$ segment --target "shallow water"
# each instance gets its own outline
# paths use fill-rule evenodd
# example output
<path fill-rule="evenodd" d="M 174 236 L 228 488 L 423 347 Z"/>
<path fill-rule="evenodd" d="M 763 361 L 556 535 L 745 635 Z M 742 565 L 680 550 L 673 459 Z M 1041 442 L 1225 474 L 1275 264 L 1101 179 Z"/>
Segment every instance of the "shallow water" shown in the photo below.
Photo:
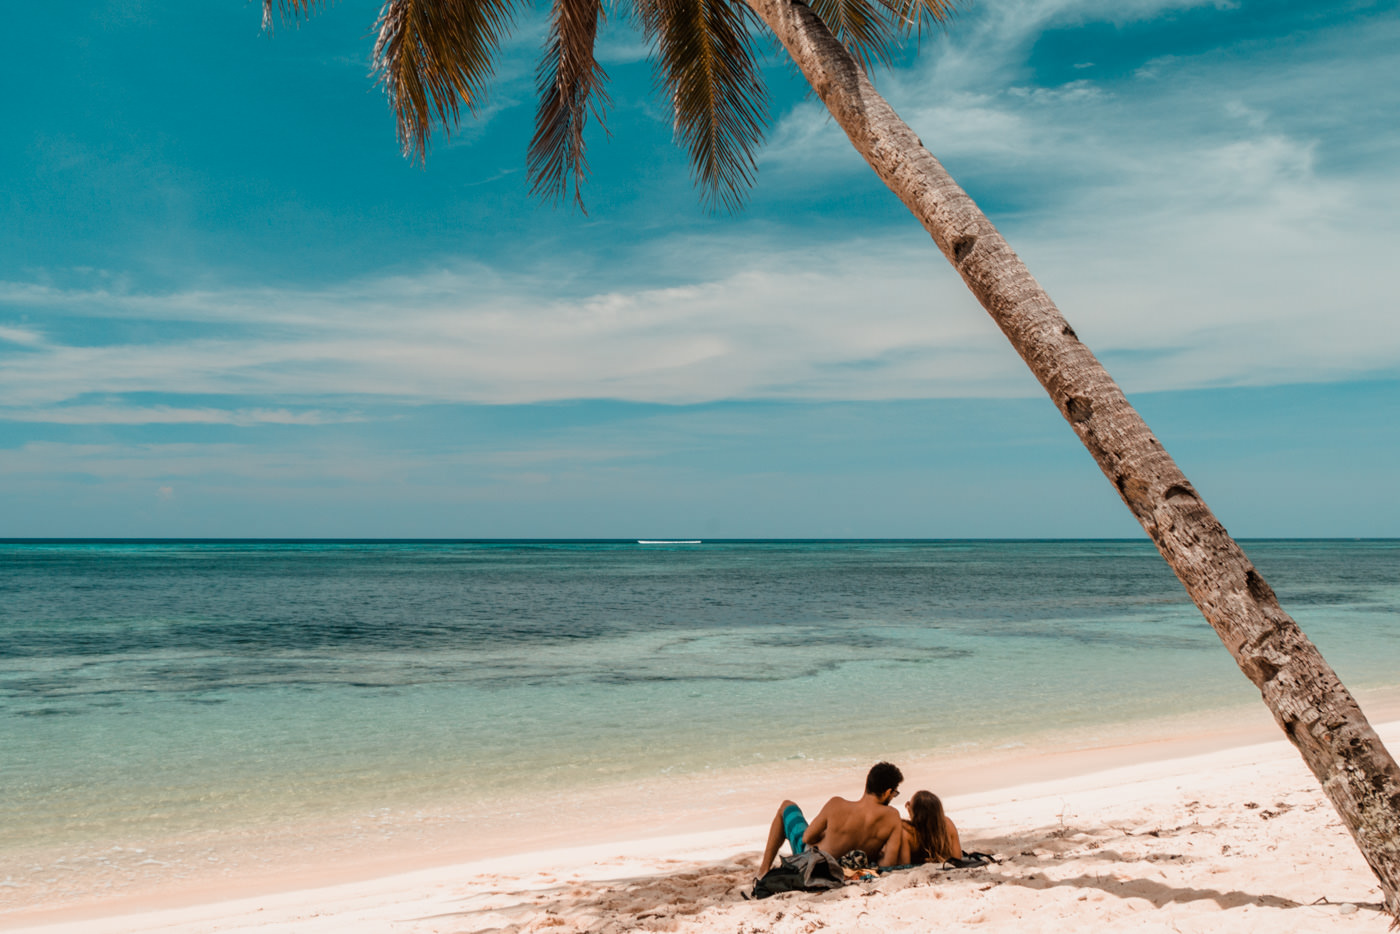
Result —
<path fill-rule="evenodd" d="M 667 547 L 619 543 L 0 543 L 0 851 L 37 845 L 78 847 L 356 814 L 390 803 L 399 808 L 454 806 L 635 780 L 645 782 L 791 759 L 867 758 L 948 747 L 990 748 L 1057 731 L 1231 707 L 1257 698 L 1151 546 L 1142 542 L 736 542 Z M 1293 614 L 1353 689 L 1400 683 L 1400 541 L 1269 541 L 1245 547 Z"/>

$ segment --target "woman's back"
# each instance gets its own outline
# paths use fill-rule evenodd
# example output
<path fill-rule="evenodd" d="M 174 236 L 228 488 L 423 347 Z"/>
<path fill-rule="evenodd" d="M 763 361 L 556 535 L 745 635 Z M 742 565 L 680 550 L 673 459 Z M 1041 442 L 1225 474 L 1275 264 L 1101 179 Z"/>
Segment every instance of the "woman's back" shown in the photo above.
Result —
<path fill-rule="evenodd" d="M 960 840 L 956 828 L 944 812 L 941 800 L 929 791 L 919 791 L 914 794 L 906 806 L 910 818 L 902 822 L 904 834 L 904 844 L 901 848 L 902 862 L 912 863 L 941 862 L 962 856 Z"/>

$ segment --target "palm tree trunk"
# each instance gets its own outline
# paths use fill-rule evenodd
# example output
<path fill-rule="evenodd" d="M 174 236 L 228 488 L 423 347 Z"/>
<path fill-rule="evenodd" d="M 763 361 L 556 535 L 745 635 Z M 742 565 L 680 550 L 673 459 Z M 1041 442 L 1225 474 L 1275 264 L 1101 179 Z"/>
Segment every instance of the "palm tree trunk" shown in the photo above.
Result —
<path fill-rule="evenodd" d="M 1320 782 L 1381 883 L 1388 912 L 1400 918 L 1400 771 L 1354 700 L 1315 647 L 1280 606 L 1272 590 L 1203 501 L 1094 355 L 1076 336 L 1055 305 L 981 211 L 872 86 L 862 68 L 807 6 L 797 0 L 744 0 L 773 31 L 862 156 L 921 223 L 1025 361 L 1167 561 Z"/>

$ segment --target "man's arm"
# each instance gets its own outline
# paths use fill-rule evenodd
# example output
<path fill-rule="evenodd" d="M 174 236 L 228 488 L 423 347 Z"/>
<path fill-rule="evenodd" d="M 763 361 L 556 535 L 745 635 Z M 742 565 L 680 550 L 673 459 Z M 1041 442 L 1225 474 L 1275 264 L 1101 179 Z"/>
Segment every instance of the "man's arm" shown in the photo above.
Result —
<path fill-rule="evenodd" d="M 804 847 L 810 848 L 817 846 L 825 834 L 829 824 L 831 804 L 836 799 L 830 799 L 822 808 L 817 815 L 810 823 L 807 829 L 803 834 Z"/>

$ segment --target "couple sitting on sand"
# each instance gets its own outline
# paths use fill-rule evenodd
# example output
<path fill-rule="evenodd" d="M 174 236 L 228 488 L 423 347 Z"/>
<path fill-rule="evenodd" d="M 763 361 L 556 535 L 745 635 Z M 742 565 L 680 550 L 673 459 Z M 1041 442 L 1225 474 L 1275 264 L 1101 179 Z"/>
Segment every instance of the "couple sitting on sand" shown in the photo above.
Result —
<path fill-rule="evenodd" d="M 758 874 L 762 877 L 770 868 L 784 838 L 796 856 L 809 848 L 817 848 L 840 860 L 861 851 L 868 865 L 886 867 L 945 861 L 963 856 L 957 830 L 945 814 L 939 797 L 928 791 L 917 791 L 906 805 L 908 820 L 902 819 L 892 805 L 904 776 L 893 763 L 879 762 L 868 771 L 864 795 L 856 802 L 833 796 L 809 825 L 796 803 L 784 800 L 773 820 Z"/>

